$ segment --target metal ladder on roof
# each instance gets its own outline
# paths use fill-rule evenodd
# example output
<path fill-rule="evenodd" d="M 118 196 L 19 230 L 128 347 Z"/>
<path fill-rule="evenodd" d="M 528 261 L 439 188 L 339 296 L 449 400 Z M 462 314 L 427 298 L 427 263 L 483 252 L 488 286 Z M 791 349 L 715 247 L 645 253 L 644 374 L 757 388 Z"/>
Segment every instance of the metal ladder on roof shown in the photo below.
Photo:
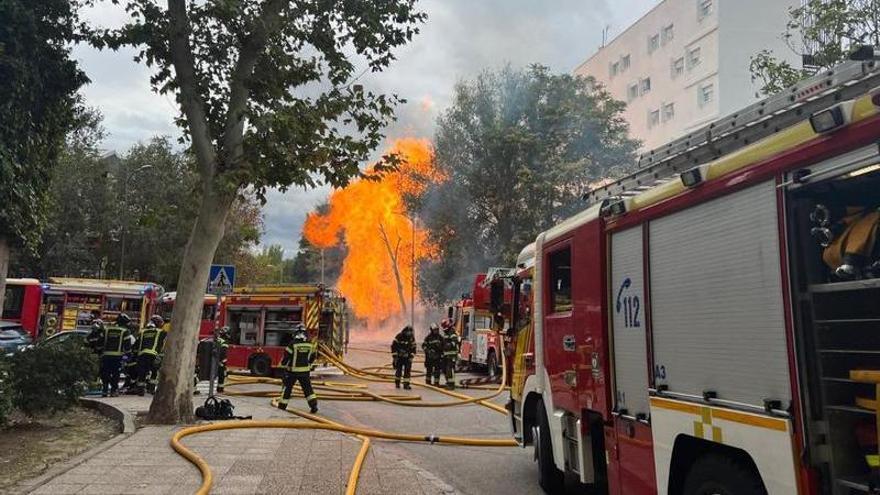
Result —
<path fill-rule="evenodd" d="M 607 184 L 593 189 L 584 194 L 584 200 L 591 205 L 611 198 L 632 196 L 676 177 L 681 173 L 694 167 L 711 161 L 803 121 L 815 112 L 825 109 L 837 103 L 860 96 L 880 85 L 880 65 L 875 59 L 878 53 L 873 47 L 864 47 L 852 56 L 858 60 L 851 60 L 799 82 L 785 90 L 711 123 L 669 143 L 639 156 L 638 167 L 634 172 Z"/>

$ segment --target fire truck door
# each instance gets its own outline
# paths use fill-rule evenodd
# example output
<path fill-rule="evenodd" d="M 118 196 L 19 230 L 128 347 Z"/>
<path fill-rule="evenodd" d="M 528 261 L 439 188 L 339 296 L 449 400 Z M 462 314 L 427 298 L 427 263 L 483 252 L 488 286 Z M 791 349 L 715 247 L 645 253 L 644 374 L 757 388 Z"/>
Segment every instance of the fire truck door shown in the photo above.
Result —
<path fill-rule="evenodd" d="M 611 235 L 611 260 L 609 300 L 609 310 L 611 317 L 611 342 L 614 384 L 614 424 L 610 449 L 609 462 L 612 466 L 609 487 L 612 494 L 649 494 L 655 491 L 654 475 L 648 400 L 649 372 L 645 310 L 644 264 L 643 253 L 643 228 L 639 226 Z"/>

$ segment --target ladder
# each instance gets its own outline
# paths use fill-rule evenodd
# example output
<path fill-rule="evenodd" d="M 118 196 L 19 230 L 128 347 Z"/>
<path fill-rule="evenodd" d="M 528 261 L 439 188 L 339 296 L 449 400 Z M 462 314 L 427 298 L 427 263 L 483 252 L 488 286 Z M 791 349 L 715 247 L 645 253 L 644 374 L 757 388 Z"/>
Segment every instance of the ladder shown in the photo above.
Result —
<path fill-rule="evenodd" d="M 636 170 L 623 177 L 586 192 L 582 198 L 590 205 L 613 198 L 633 196 L 656 185 L 660 184 L 696 166 L 707 163 L 798 123 L 815 112 L 823 110 L 837 103 L 863 95 L 880 85 L 880 66 L 874 58 L 874 48 L 866 47 L 852 56 L 868 60 L 851 60 L 801 81 L 785 90 L 711 123 L 665 145 L 639 156 Z"/>

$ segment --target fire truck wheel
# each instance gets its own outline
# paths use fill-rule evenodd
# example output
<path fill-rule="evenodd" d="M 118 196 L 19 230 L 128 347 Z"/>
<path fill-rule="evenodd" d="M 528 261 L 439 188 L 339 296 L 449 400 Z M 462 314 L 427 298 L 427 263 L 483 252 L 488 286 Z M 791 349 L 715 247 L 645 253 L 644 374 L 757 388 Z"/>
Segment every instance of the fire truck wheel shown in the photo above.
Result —
<path fill-rule="evenodd" d="M 494 351 L 490 351 L 487 357 L 487 367 L 488 375 L 491 379 L 497 377 L 499 373 L 497 357 Z"/>
<path fill-rule="evenodd" d="M 748 466 L 732 457 L 715 454 L 707 454 L 695 462 L 688 473 L 684 484 L 683 495 L 766 495 L 767 492 L 758 474 Z"/>
<path fill-rule="evenodd" d="M 543 402 L 539 401 L 537 404 L 537 423 L 533 428 L 533 441 L 535 452 L 535 457 L 539 466 L 539 483 L 545 492 L 550 495 L 564 493 L 564 476 L 563 472 L 556 468 L 553 458 L 552 444 L 550 435 L 549 424 Z"/>
<path fill-rule="evenodd" d="M 253 375 L 260 376 L 269 376 L 272 370 L 271 366 L 271 362 L 270 358 L 266 355 L 256 355 L 252 360 L 250 366 L 250 370 Z"/>

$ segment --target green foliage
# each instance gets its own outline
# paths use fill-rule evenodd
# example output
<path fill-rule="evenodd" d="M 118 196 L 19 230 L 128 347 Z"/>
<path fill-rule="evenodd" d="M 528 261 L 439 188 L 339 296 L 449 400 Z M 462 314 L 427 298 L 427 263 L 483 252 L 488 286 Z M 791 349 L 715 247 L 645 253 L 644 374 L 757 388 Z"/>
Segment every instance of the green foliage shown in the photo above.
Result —
<path fill-rule="evenodd" d="M 37 245 L 46 222 L 45 201 L 51 169 L 56 162 L 66 134 L 76 121 L 77 89 L 88 80 L 69 56 L 70 44 L 75 38 L 78 23 L 76 2 L 69 0 L 4 0 L 0 5 L 0 111 L 4 122 L 0 129 L 0 206 L 0 235 L 34 250 Z"/>
<path fill-rule="evenodd" d="M 769 51 L 763 50 L 751 58 L 750 69 L 752 80 L 762 82 L 760 93 L 764 95 L 774 94 L 793 84 L 800 79 L 845 61 L 852 49 L 862 45 L 880 46 L 880 0 L 808 0 L 799 7 L 790 9 L 785 31 L 782 36 L 791 50 L 803 58 L 804 69 L 797 69 L 787 62 L 777 58 Z"/>
<path fill-rule="evenodd" d="M 595 181 L 622 173 L 632 164 L 637 143 L 627 138 L 628 127 L 621 114 L 625 104 L 614 100 L 593 80 L 566 74 L 552 75 L 547 68 L 535 65 L 527 69 L 518 70 L 507 67 L 499 71 L 483 73 L 473 81 L 462 82 L 456 87 L 452 106 L 440 117 L 435 137 L 436 164 L 449 180 L 432 186 L 420 202 L 420 217 L 441 251 L 437 261 L 425 264 L 420 272 L 423 294 L 439 301 L 460 295 L 477 271 L 491 265 L 512 264 L 522 247 L 533 241 L 538 233 L 583 208 L 580 196 Z"/>
<path fill-rule="evenodd" d="M 89 382 L 93 381 L 97 373 L 97 358 L 92 351 L 73 338 L 57 344 L 38 346 L 16 354 L 12 357 L 9 372 L 9 383 L 12 389 L 12 401 L 16 408 L 29 415 L 48 414 L 71 407 L 86 390 Z"/>
<path fill-rule="evenodd" d="M 10 363 L 9 359 L 4 356 L 0 356 L 0 426 L 7 424 L 13 406 L 12 403 L 12 388 L 9 379 L 9 373 Z"/>

